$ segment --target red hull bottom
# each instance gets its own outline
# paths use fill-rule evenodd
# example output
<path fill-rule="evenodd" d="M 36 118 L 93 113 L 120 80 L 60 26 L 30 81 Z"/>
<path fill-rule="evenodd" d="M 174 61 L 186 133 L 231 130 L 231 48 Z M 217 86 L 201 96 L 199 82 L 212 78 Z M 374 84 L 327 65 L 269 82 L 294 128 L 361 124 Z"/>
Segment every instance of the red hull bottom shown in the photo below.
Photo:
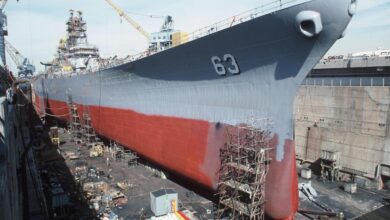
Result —
<path fill-rule="evenodd" d="M 135 151 L 144 157 L 156 163 L 177 174 L 181 175 L 202 185 L 211 191 L 215 190 L 218 181 L 219 159 L 219 150 L 225 142 L 226 126 L 217 125 L 208 121 L 161 116 L 152 116 L 139 113 L 129 110 L 104 107 L 78 105 L 79 115 L 83 115 L 83 110 L 87 107 L 92 120 L 93 126 L 99 134 L 115 141 Z M 285 140 L 284 147 L 284 159 L 278 162 L 273 154 L 266 185 L 266 214 L 275 219 L 292 219 L 298 208 L 298 195 L 295 159 L 295 148 L 293 140 Z M 45 104 L 47 111 L 63 120 L 68 120 L 69 111 L 66 103 L 52 100 L 47 100 Z M 35 106 L 42 106 L 42 98 L 35 96 Z M 272 146 L 278 145 L 276 134 Z M 37 109 L 39 113 L 45 109 Z"/>

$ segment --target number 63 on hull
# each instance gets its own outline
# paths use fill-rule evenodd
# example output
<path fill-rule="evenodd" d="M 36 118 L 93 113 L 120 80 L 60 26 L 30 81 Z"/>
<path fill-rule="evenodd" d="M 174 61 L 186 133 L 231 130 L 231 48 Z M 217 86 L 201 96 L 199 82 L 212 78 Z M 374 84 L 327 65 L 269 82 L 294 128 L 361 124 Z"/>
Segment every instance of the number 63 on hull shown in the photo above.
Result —
<path fill-rule="evenodd" d="M 228 72 L 234 75 L 240 74 L 240 70 L 235 58 L 234 57 L 233 55 L 229 54 L 225 54 L 222 59 L 220 57 L 216 56 L 212 56 L 211 59 L 212 62 L 215 70 L 217 74 L 221 76 L 225 76 L 227 73 Z M 225 65 L 230 65 L 227 67 L 225 67 Z"/>

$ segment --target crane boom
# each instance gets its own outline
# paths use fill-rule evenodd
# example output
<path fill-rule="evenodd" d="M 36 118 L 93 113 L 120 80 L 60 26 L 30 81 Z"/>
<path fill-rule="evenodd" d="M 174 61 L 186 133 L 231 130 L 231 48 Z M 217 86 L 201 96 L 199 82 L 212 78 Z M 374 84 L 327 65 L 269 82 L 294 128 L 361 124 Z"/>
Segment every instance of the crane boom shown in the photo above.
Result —
<path fill-rule="evenodd" d="M 5 41 L 5 47 L 7 52 L 16 65 L 18 67 L 22 65 L 23 57 L 16 48 L 11 45 L 6 39 Z"/>
<path fill-rule="evenodd" d="M 35 71 L 35 66 L 34 66 L 31 64 L 30 64 L 29 60 L 22 55 L 21 54 L 15 47 L 6 40 L 5 41 L 5 46 L 6 50 L 16 65 L 17 69 L 19 70 L 18 72 L 18 76 L 21 77 L 26 77 L 33 74 Z"/>
<path fill-rule="evenodd" d="M 6 65 L 5 47 L 5 43 L 4 42 L 5 38 L 4 37 L 8 35 L 7 24 L 7 18 L 3 11 L 5 6 L 7 2 L 7 0 L 0 0 L 0 58 L 2 62 L 3 65 Z"/>
<path fill-rule="evenodd" d="M 149 40 L 150 40 L 150 34 L 144 30 L 141 26 L 126 14 L 122 9 L 118 7 L 110 0 L 106 0 L 107 3 L 113 8 L 114 8 L 117 13 L 118 13 L 120 17 L 122 17 L 128 22 L 137 30 L 144 36 Z"/>

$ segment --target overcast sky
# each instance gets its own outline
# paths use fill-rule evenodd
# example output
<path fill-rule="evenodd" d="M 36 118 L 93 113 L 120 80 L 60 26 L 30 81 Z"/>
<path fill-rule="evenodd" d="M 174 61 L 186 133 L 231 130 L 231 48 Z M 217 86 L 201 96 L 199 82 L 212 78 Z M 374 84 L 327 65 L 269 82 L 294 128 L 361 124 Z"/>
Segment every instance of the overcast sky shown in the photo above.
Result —
<path fill-rule="evenodd" d="M 126 22 L 122 21 L 115 11 L 103 0 L 20 0 L 18 4 L 15 0 L 9 0 L 4 10 L 8 18 L 8 28 L 9 34 L 7 38 L 20 52 L 31 60 L 41 70 L 39 61 L 50 61 L 53 57 L 60 38 L 65 36 L 65 23 L 69 15 L 69 9 L 81 10 L 84 14 L 84 18 L 87 22 L 89 42 L 99 47 L 102 56 L 107 57 L 115 55 L 124 56 L 142 51 L 147 47 L 147 40 Z M 152 18 L 142 15 L 173 15 L 176 29 L 190 32 L 255 7 L 270 0 L 130 0 L 113 0 L 113 2 L 122 8 L 149 32 L 157 31 L 163 22 L 163 18 Z M 390 0 L 359 0 L 358 12 L 348 28 L 346 37 L 338 41 L 328 53 L 336 55 L 368 50 L 373 50 L 379 47 L 383 49 L 390 49 Z M 9 57 L 7 63 L 12 67 Z"/>

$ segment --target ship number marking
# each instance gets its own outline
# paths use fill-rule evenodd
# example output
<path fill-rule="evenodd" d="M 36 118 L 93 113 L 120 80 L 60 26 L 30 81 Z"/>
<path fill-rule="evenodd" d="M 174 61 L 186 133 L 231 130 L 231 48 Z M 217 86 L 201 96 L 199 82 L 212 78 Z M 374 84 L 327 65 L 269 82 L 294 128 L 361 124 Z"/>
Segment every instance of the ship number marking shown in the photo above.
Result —
<path fill-rule="evenodd" d="M 228 70 L 231 74 L 235 75 L 240 73 L 240 71 L 237 63 L 234 57 L 230 54 L 225 54 L 222 59 L 217 56 L 210 57 L 213 64 L 215 70 L 218 75 L 222 76 L 226 75 L 227 71 Z M 224 63 L 228 63 L 230 66 L 227 68 L 222 64 Z"/>

